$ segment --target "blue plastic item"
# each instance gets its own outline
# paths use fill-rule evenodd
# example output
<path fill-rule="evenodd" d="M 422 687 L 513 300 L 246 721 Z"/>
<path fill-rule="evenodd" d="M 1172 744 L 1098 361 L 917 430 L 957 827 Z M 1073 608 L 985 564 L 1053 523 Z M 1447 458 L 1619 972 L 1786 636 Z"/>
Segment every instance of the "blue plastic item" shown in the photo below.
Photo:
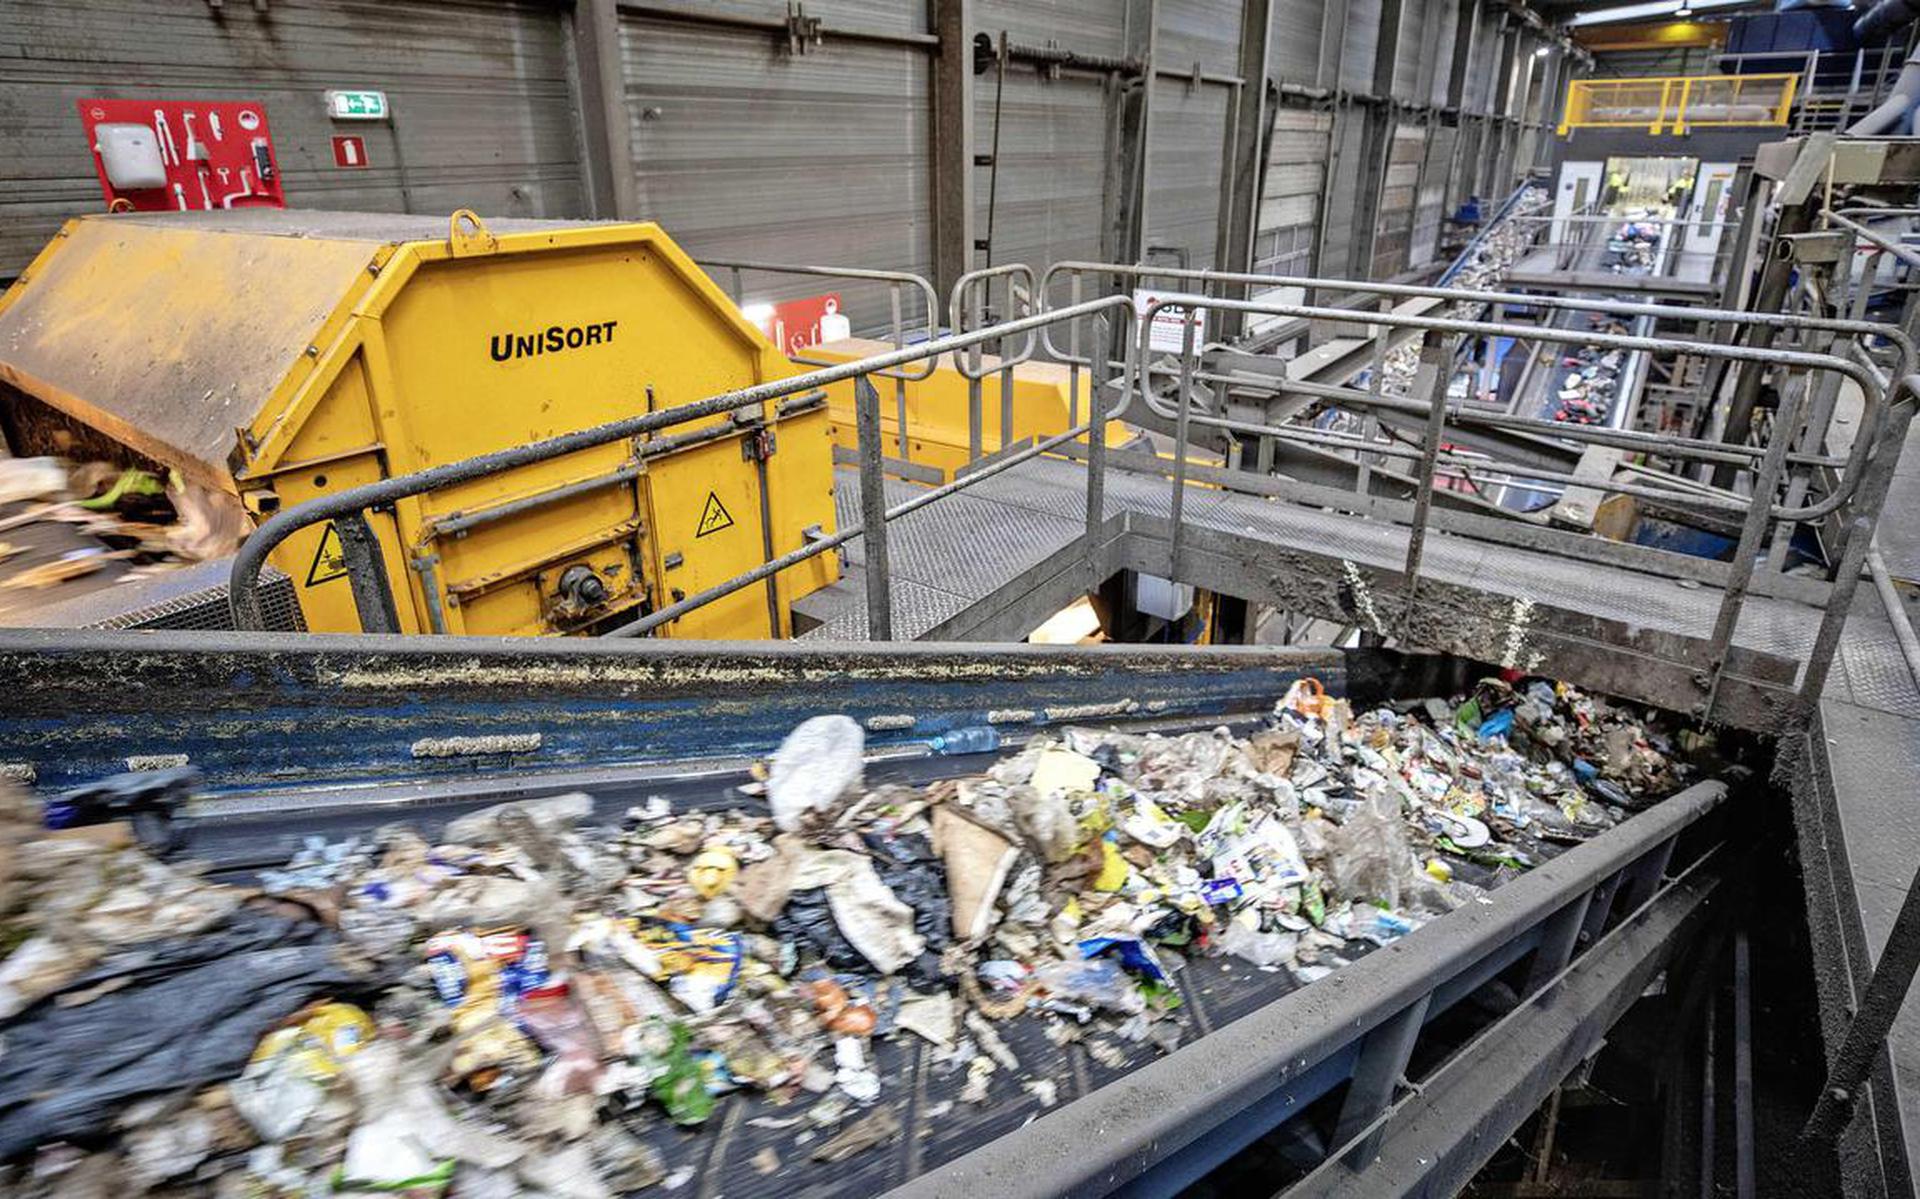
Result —
<path fill-rule="evenodd" d="M 991 752 L 999 748 L 1000 738 L 996 729 L 984 726 L 969 726 L 936 736 L 929 741 L 935 752 L 946 755 L 970 754 Z"/>
<path fill-rule="evenodd" d="M 1497 736 L 1506 736 L 1512 728 L 1514 717 L 1514 709 L 1501 709 L 1483 720 L 1477 731 L 1478 738 L 1482 741 L 1487 741 Z"/>
<path fill-rule="evenodd" d="M 1092 959 L 1113 950 L 1123 968 L 1157 981 L 1167 981 L 1167 975 L 1150 947 L 1138 938 L 1121 936 L 1103 936 L 1081 940 L 1077 945 L 1084 957 Z"/>

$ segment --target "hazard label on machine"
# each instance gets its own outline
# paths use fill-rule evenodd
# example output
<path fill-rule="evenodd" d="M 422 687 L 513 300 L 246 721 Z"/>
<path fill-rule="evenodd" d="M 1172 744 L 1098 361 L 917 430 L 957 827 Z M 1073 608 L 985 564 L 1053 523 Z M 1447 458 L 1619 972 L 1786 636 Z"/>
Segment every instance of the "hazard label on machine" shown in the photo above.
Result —
<path fill-rule="evenodd" d="M 697 539 L 733 526 L 734 521 L 715 492 L 709 492 L 696 532 Z"/>
<path fill-rule="evenodd" d="M 347 576 L 347 570 L 343 544 L 334 522 L 329 522 L 325 527 L 308 572 L 306 583 L 308 587 Z"/>

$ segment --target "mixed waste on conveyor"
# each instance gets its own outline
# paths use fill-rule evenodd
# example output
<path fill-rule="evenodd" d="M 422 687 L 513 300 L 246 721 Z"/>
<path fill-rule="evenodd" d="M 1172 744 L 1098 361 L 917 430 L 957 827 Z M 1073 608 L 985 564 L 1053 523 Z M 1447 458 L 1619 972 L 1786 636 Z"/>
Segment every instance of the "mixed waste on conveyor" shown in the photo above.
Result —
<path fill-rule="evenodd" d="M 1554 394 L 1549 418 L 1555 422 L 1582 425 L 1606 425 L 1611 421 L 1625 354 L 1622 350 L 1580 345 L 1561 355 L 1560 365 L 1564 373 Z M 1603 266 L 1613 274 L 1645 275 L 1654 271 L 1662 234 L 1661 226 L 1642 219 L 1625 221 L 1606 244 Z M 1607 335 L 1623 335 L 1631 331 L 1625 322 L 1603 313 L 1587 313 L 1586 324 L 1591 331 Z"/>
<path fill-rule="evenodd" d="M 863 728 L 843 715 L 808 719 L 723 809 L 691 810 L 654 796 L 607 823 L 584 793 L 513 802 L 458 816 L 430 840 L 403 823 L 348 841 L 313 840 L 293 860 L 242 885 L 209 881 L 193 862 L 157 856 L 173 839 L 14 794 L 0 818 L 0 1114 L 0 1190 L 21 1196 L 133 1193 L 602 1196 L 688 1184 L 697 1167 L 668 1164 L 656 1135 L 711 1137 L 728 1102 L 751 1098 L 760 1174 L 856 1158 L 900 1141 L 906 1082 L 878 1068 L 884 1042 L 919 1044 L 923 1071 L 956 1087 L 945 1107 L 1057 1101 L 1056 1080 L 1023 1064 L 1010 1033 L 1027 1023 L 1105 1063 L 1172 1050 L 1197 1033 L 1183 1016 L 1183 973 L 1212 958 L 1279 993 L 1335 972 L 1683 786 L 1702 736 L 1558 683 L 1507 676 L 1483 679 L 1470 694 L 1356 711 L 1303 678 L 1257 727 L 1160 734 L 1072 728 L 1042 733 L 975 772 L 921 786 L 863 784 Z"/>
<path fill-rule="evenodd" d="M 236 497 L 180 478 L 179 474 L 97 461 L 76 461 L 54 456 L 0 458 L 0 615 L 33 602 L 33 597 L 73 584 L 133 581 L 187 565 L 232 555 L 252 525 Z"/>
<path fill-rule="evenodd" d="M 1471 246 L 1459 271 L 1444 286 L 1463 291 L 1497 291 L 1514 267 L 1531 252 L 1538 227 L 1532 219 L 1552 205 L 1546 188 L 1528 188 L 1515 202 L 1507 218 L 1495 225 Z M 1383 395 L 1409 395 L 1419 366 L 1419 341 L 1416 337 L 1387 352 L 1381 377 Z M 1456 319 L 1476 319 L 1484 316 L 1480 301 L 1457 301 L 1435 315 Z"/>

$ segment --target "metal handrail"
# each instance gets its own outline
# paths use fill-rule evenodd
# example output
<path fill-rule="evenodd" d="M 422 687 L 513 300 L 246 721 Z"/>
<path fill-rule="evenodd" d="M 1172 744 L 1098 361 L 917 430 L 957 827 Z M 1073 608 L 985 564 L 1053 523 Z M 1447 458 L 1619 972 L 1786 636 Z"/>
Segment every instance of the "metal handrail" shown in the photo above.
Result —
<path fill-rule="evenodd" d="M 236 629 L 260 629 L 264 624 L 258 592 L 260 575 L 269 554 L 294 533 L 326 520 L 340 520 L 347 571 L 366 632 L 393 631 L 391 593 L 377 541 L 366 527 L 364 512 L 410 497 L 706 417 L 752 408 L 925 358 L 932 359 L 994 339 L 1057 323 L 1114 313 L 1133 319 L 1130 299 L 1104 296 L 1070 308 L 1039 312 L 996 325 L 724 393 L 663 410 L 617 420 L 567 434 L 349 488 L 284 509 L 265 521 L 242 545 L 231 569 L 229 601 Z M 865 532 L 876 548 L 885 545 L 884 521 L 965 488 L 1090 430 L 1085 423 L 884 513 L 883 521 L 844 529 L 608 634 L 637 636 L 704 604 L 834 548 Z M 868 497 L 883 495 L 878 437 L 861 436 L 863 486 Z M 887 612 L 886 571 L 869 571 L 869 606 Z M 360 603 L 362 597 L 384 597 L 387 613 L 383 621 L 374 602 Z M 861 395 L 877 427 L 875 400 Z M 883 629 L 888 622 L 884 614 L 875 626 Z M 1130 377 L 1130 360 L 1122 377 Z"/>
<path fill-rule="evenodd" d="M 1756 473 L 1756 481 L 1703 662 L 1709 693 L 1701 713 L 1711 712 L 1752 577 L 1759 545 L 1773 520 L 1803 521 L 1834 512 L 1860 485 L 1875 447 L 1855 442 L 1845 483 L 1819 504 L 1793 510 L 1772 504 L 1799 419 L 1802 389 L 1790 388 L 1784 393 L 1775 429 Z M 1432 389 L 1402 576 L 1406 594 L 1402 619 L 1412 617 L 1447 416 L 1446 387 L 1450 357 L 1439 353 L 1435 334 L 1537 336 L 1555 331 L 1446 318 L 1379 314 L 1378 323 L 1424 329 L 1422 358 Z M 1703 343 L 1693 348 L 1706 356 L 1742 362 L 1764 362 L 1837 373 L 1856 382 L 1862 389 L 1863 407 L 1893 407 L 1871 372 L 1844 358 L 1823 354 Z M 1182 540 L 1181 522 L 1192 405 L 1194 313 L 1189 309 L 1183 315 L 1184 334 L 1176 399 L 1170 559 L 1169 570 L 1177 570 Z M 1140 311 L 1128 390 L 1151 396 L 1149 336 L 1155 315 L 1179 301 L 1157 300 Z M 1345 311 L 1312 306 L 1217 300 L 1215 306 L 1227 311 L 1314 319 L 1339 319 Z M 1658 348 L 1657 339 L 1624 335 L 1563 335 L 1545 340 L 1579 340 L 1626 349 Z M 1821 636 L 1835 623 L 1835 603 L 1842 617 L 1852 589 L 1843 579 L 1830 596 Z M 1872 522 L 1882 498 L 1869 486 L 1856 518 Z M 1810 662 L 1801 698 L 1815 697 L 1825 672 Z M 1895 395 L 1911 396 L 1911 376 L 1901 377 Z M 1876 478 L 1890 468 L 1884 460 L 1875 461 Z M 1632 486 L 1608 482 L 1595 489 L 1617 490 Z M 1886 428 L 1903 428 L 1904 421 L 1889 421 Z"/>
<path fill-rule="evenodd" d="M 888 283 L 889 287 L 892 345 L 897 349 L 906 345 L 900 289 L 905 284 L 920 289 L 925 307 L 925 341 L 938 337 L 939 300 L 937 292 L 926 278 L 908 272 L 792 264 L 779 264 L 739 260 L 705 259 L 699 265 L 732 270 L 736 304 L 740 301 L 740 274 L 743 270 Z M 895 380 L 896 452 L 902 461 L 911 461 L 911 441 L 908 428 L 906 383 L 925 381 L 937 368 L 937 362 L 929 360 L 919 372 L 889 369 L 875 373 Z M 799 355 L 790 355 L 791 360 L 818 364 Z"/>
<path fill-rule="evenodd" d="M 1920 217 L 1920 209 L 1884 209 L 1867 207 L 1822 211 L 1821 216 L 1830 222 L 1838 225 L 1910 266 L 1920 268 L 1920 249 L 1892 240 L 1853 217 Z"/>
<path fill-rule="evenodd" d="M 1568 85 L 1557 133 L 1564 138 L 1571 129 L 1616 127 L 1645 128 L 1656 135 L 1668 130 L 1678 135 L 1695 126 L 1720 127 L 1781 126 L 1787 124 L 1801 80 L 1801 73 L 1721 74 L 1694 76 L 1661 76 L 1574 80 Z M 1736 97 L 1741 91 L 1760 86 L 1772 86 L 1775 95 L 1768 99 L 1764 117 L 1740 117 L 1730 111 L 1722 117 L 1697 118 L 1690 111 L 1698 102 L 1695 92 L 1731 91 Z M 1658 99 L 1624 106 L 1611 115 L 1596 115 L 1595 97 L 1637 91 L 1649 97 L 1658 89 Z"/>
<path fill-rule="evenodd" d="M 1038 336 L 1030 332 L 1023 347 L 1013 355 L 1006 355 L 1004 334 L 996 338 L 997 363 L 991 372 L 984 368 L 981 346 L 975 342 L 964 362 L 956 355 L 952 365 L 967 380 L 969 400 L 969 461 L 978 460 L 984 450 L 982 396 L 982 381 L 990 372 L 999 376 L 1001 431 L 1001 450 L 1011 444 L 1014 419 L 1013 368 L 1032 359 L 1038 345 Z M 983 309 L 991 304 L 992 285 L 995 279 L 1003 280 L 1005 313 L 1009 318 L 1017 307 L 1016 282 L 1024 278 L 1027 289 L 1027 309 L 1031 314 L 1045 308 L 1036 298 L 1034 269 L 1023 263 L 1008 263 L 967 272 L 956 279 L 949 298 L 949 325 L 954 332 L 964 332 L 972 326 L 965 311 L 971 305 L 977 319 L 983 319 Z"/>
<path fill-rule="evenodd" d="M 1801 351 L 1703 343 L 1672 343 L 1665 339 L 1624 334 L 1579 333 L 1535 326 L 1461 320 L 1456 318 L 1393 313 L 1373 313 L 1365 323 L 1462 335 L 1524 337 L 1555 343 L 1599 346 L 1628 350 L 1661 350 L 1680 345 L 1704 357 L 1836 372 L 1857 382 L 1863 391 L 1863 413 L 1875 413 L 1876 425 L 1884 397 L 1877 375 L 1859 364 L 1838 356 Z M 1851 483 L 1871 449 L 1871 438 L 1859 438 L 1849 454 L 1846 480 L 1821 502 L 1800 509 L 1769 508 L 1772 519 L 1795 521 L 1813 520 L 1836 510 L 1851 491 Z M 1353 321 L 1348 310 L 1315 306 L 1216 299 L 1213 306 L 1223 310 L 1311 319 Z M 1153 402 L 1150 353 L 1143 341 L 1135 354 L 1136 385 L 1143 402 L 1163 416 L 1178 418 L 1179 410 L 1170 412 Z M 1657 435 L 1610 430 L 1612 438 L 1630 438 L 1650 450 L 1674 457 L 1695 457 L 1691 448 Z M 1580 427 L 1538 421 L 1539 426 L 1569 440 L 1583 440 Z M 1150 327 L 1152 316 L 1164 307 L 1180 305 L 1178 301 L 1156 300 L 1140 313 L 1144 327 Z"/>
<path fill-rule="evenodd" d="M 1035 274 L 1031 266 L 1023 263 L 1008 263 L 968 272 L 957 279 L 950 293 L 949 306 L 949 328 L 956 333 L 967 331 L 971 325 L 965 315 L 965 304 L 970 298 L 990 303 L 990 295 L 985 292 L 975 295 L 974 289 L 985 285 L 989 290 L 993 279 L 1005 280 L 1007 308 L 1010 314 L 1014 306 L 1013 286 L 1016 280 L 1025 279 L 1029 297 L 1027 305 L 1031 312 L 1040 312 L 1044 307 L 1035 298 Z M 995 370 L 1026 362 L 1032 358 L 1039 343 L 1037 335 L 1030 332 L 1023 349 L 1011 358 L 1003 357 Z M 961 374 L 971 379 L 983 378 L 984 374 L 971 374 L 961 365 Z M 992 327 L 1004 331 L 1005 320 Z M 980 370 L 977 361 L 973 369 Z"/>
<path fill-rule="evenodd" d="M 1694 323 L 1758 325 L 1793 330 L 1816 330 L 1884 337 L 1900 350 L 1899 375 L 1920 369 L 1920 348 L 1903 328 L 1869 321 L 1782 313 L 1766 313 L 1560 295 L 1474 290 L 1425 285 L 1385 283 L 1359 280 L 1167 268 L 1070 260 L 1053 264 L 1042 276 L 1040 298 L 1044 306 L 1057 274 L 1069 271 L 1079 274 L 1111 274 L 1139 278 L 1169 278 L 1271 288 L 1290 287 L 1407 298 L 1440 298 L 1475 304 L 1539 307 L 1678 320 Z M 1344 310 L 1339 323 L 1372 325 L 1376 314 Z M 1058 361 L 1072 361 L 1046 338 L 1046 352 Z M 1675 342 L 1673 348 L 1687 349 L 1698 343 Z"/>
<path fill-rule="evenodd" d="M 925 339 L 930 340 L 938 336 L 939 298 L 934 286 L 924 277 L 907 272 L 750 261 L 703 258 L 696 261 L 702 267 L 732 270 L 736 277 L 736 304 L 739 300 L 737 275 L 742 271 L 803 275 L 889 283 L 892 300 L 892 321 L 893 345 L 898 349 L 906 344 L 902 310 L 899 300 L 899 286 L 912 285 L 922 293 L 925 305 Z M 938 365 L 930 361 L 920 373 L 890 370 L 873 372 L 882 376 L 916 382 L 929 378 Z"/>
<path fill-rule="evenodd" d="M 1217 420 L 1192 408 L 1199 317 L 1187 300 L 1158 300 L 1140 311 L 1128 295 L 1110 295 L 1055 310 L 1040 306 L 1027 316 L 620 421 L 323 496 L 275 515 L 244 545 L 234 564 L 231 600 L 239 627 L 258 627 L 258 577 L 266 556 L 296 530 L 339 517 L 357 601 L 366 578 L 385 590 L 385 571 L 376 540 L 365 530 L 365 509 L 608 442 L 817 390 L 827 384 L 855 379 L 864 520 L 619 628 L 612 635 L 643 635 L 699 607 L 859 537 L 868 536 L 867 602 L 870 633 L 883 640 L 892 633 L 885 524 L 1083 436 L 1087 437 L 1087 544 L 1103 517 L 1105 421 L 1128 407 L 1134 392 L 1151 395 L 1150 321 L 1163 307 L 1184 307 L 1180 384 L 1176 407 L 1174 526 L 1177 540 L 1191 423 Z M 1022 334 L 1049 344 L 1048 328 L 1089 318 L 1133 323 L 1122 342 L 1121 405 L 1102 412 L 1108 363 L 1100 350 L 1110 340 L 1095 338 L 1091 393 L 1103 398 L 1082 422 L 891 508 L 885 505 L 876 396 L 858 382 L 868 375 Z M 1442 385 L 1448 373 L 1437 334 L 1523 336 L 1626 348 L 1663 348 L 1660 339 L 1614 334 L 1577 334 L 1500 323 L 1386 313 L 1367 316 L 1365 323 L 1417 329 L 1425 333 L 1427 383 L 1436 390 L 1429 404 L 1405 574 L 1410 609 L 1437 477 L 1459 460 L 1442 463 L 1440 444 L 1448 416 Z M 1850 455 L 1848 484 L 1819 505 L 1800 508 L 1750 502 L 1706 663 L 1716 688 L 1749 582 L 1757 540 L 1773 520 L 1804 520 L 1837 509 L 1856 489 L 1854 466 L 1868 460 L 1874 473 L 1855 505 L 1852 522 L 1871 521 L 1890 458 L 1883 449 L 1899 421 L 1883 424 L 1878 450 L 1862 437 Z M 1870 367 L 1828 354 L 1683 342 L 1690 351 L 1734 361 L 1834 372 L 1859 384 L 1868 411 L 1911 406 L 1916 376 L 1903 374 L 1891 399 Z M 1209 301 L 1220 310 L 1355 323 L 1351 310 L 1311 305 L 1269 304 L 1220 298 Z M 1789 437 L 1774 436 L 1758 466 L 1755 496 L 1773 496 L 1787 461 Z M 1793 429 L 1803 388 L 1791 388 L 1784 398 L 1777 429 Z M 1835 584 L 1820 636 L 1828 639 L 1841 606 L 1842 583 Z M 1825 672 L 1810 664 L 1807 687 Z M 1837 324 L 1800 318 L 1810 328 Z M 345 536 L 354 520 L 364 536 Z M 1277 425 L 1251 427 L 1285 436 Z M 1710 506 L 1737 506 L 1708 497 Z M 1442 298 L 1464 298 L 1443 289 Z M 1699 311 L 1679 309 L 1695 320 Z"/>

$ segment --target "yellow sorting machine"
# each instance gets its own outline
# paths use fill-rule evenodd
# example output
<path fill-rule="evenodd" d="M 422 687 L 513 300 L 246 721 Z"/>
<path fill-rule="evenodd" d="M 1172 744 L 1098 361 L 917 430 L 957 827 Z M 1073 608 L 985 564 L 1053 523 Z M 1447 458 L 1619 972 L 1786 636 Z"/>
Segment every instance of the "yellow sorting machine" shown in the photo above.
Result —
<path fill-rule="evenodd" d="M 0 301 L 0 387 L 16 452 L 34 452 L 34 429 L 58 426 L 237 497 L 255 521 L 314 497 L 799 373 L 656 224 L 512 221 L 253 209 L 220 213 L 97 215 L 70 221 Z M 823 395 L 708 418 L 423 494 L 371 513 L 404 632 L 563 634 L 623 623 L 798 548 L 834 524 L 829 416 Z M 747 587 L 662 627 L 676 637 L 787 637 L 792 601 L 837 579 L 837 560 L 825 553 L 779 574 L 774 591 Z M 359 629 L 336 529 L 317 524 L 287 540 L 270 560 L 291 578 L 308 628 L 321 632 Z"/>

